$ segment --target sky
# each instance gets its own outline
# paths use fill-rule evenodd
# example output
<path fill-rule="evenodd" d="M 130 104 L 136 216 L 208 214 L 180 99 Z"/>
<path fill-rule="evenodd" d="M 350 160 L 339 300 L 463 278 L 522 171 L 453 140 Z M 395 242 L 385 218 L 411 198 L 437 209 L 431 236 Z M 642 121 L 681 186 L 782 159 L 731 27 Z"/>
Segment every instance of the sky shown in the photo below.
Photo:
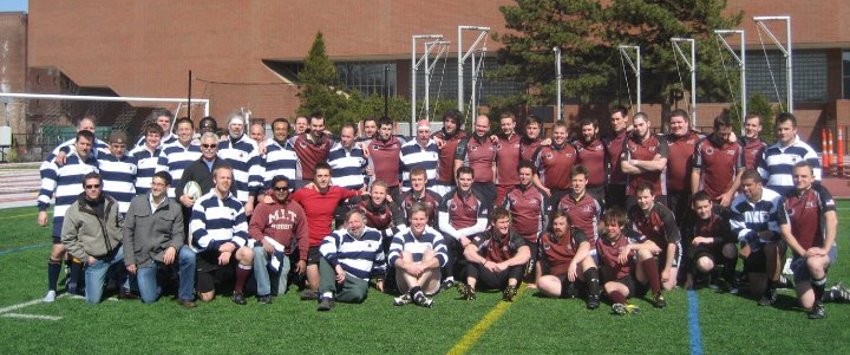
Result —
<path fill-rule="evenodd" d="M 28 8 L 28 0 L 0 0 L 0 12 L 13 11 L 22 11 L 26 12 Z"/>

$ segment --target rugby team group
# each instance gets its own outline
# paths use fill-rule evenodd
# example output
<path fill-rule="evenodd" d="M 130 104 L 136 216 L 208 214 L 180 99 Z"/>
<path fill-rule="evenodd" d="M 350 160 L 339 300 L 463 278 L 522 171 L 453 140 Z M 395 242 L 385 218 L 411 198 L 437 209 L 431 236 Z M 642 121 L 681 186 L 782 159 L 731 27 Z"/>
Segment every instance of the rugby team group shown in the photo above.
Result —
<path fill-rule="evenodd" d="M 826 290 L 827 271 L 836 258 L 837 220 L 835 202 L 820 182 L 821 170 L 816 152 L 798 136 L 796 117 L 787 112 L 775 116 L 776 143 L 760 140 L 762 116 L 746 116 L 743 136 L 735 135 L 730 117 L 719 115 L 707 135 L 691 129 L 686 111 L 673 110 L 666 133 L 655 133 L 648 115 L 617 106 L 610 111 L 610 132 L 601 132 L 598 120 L 584 118 L 571 127 L 556 121 L 549 137 L 542 137 L 543 124 L 532 115 L 519 122 L 512 113 L 501 114 L 494 134 L 488 116 L 475 117 L 470 132 L 463 131 L 464 114 L 454 109 L 442 114 L 442 128 L 434 133 L 428 121 L 419 121 L 412 137 L 396 136 L 392 120 L 368 118 L 330 133 L 321 114 L 272 121 L 270 138 L 263 123 L 249 124 L 241 113 L 230 114 L 222 131 L 212 116 L 196 122 L 155 111 L 138 141 L 130 141 L 125 133 L 115 130 L 103 141 L 94 137 L 95 117 L 81 118 L 76 137 L 58 146 L 41 165 L 38 225 L 49 226 L 47 208 L 53 202 L 53 244 L 48 263 L 48 291 L 43 301 L 54 302 L 64 263 L 67 267 L 65 290 L 99 304 L 106 288 L 122 298 L 151 303 L 172 291 L 178 304 L 189 309 L 213 300 L 216 292 L 229 292 L 234 303 L 245 305 L 247 293 L 266 305 L 297 283 L 300 299 L 317 301 L 319 311 L 333 310 L 335 302 L 363 302 L 370 287 L 396 295 L 393 304 L 432 307 L 434 294 L 456 287 L 461 299 L 474 300 L 479 290 L 501 290 L 503 301 L 513 301 L 522 282 L 548 298 L 584 298 L 588 309 L 596 309 L 604 299 L 616 315 L 640 312 L 628 299 L 645 296 L 657 309 L 666 307 L 665 293 L 675 289 L 708 286 L 720 292 L 748 294 L 762 307 L 775 303 L 778 289 L 790 282 L 782 276 L 787 252 L 800 305 L 813 320 L 825 317 L 823 301 L 848 295 L 842 284 Z M 743 260 L 743 273 L 736 273 L 738 258 Z"/>

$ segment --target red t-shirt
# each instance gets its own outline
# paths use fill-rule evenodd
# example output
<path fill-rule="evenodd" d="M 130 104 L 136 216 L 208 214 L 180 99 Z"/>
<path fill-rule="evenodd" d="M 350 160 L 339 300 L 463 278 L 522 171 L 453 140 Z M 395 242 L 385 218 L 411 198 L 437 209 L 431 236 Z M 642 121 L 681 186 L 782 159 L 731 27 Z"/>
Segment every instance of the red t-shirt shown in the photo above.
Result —
<path fill-rule="evenodd" d="M 660 155 L 663 159 L 668 157 L 668 147 L 663 138 L 651 133 L 648 138 L 642 141 L 635 135 L 631 135 L 626 142 L 620 157 L 620 161 L 637 160 L 649 161 L 654 159 L 656 155 Z M 665 180 L 666 176 L 663 170 L 661 171 L 654 171 L 628 175 L 628 184 L 627 195 L 635 195 L 635 190 L 640 183 L 647 182 L 654 186 L 654 195 L 667 195 Z"/>
<path fill-rule="evenodd" d="M 808 249 L 812 247 L 823 247 L 826 236 L 825 219 L 824 214 L 828 211 L 835 211 L 835 203 L 830 193 L 822 185 L 816 184 L 800 195 L 794 190 L 781 200 L 782 208 L 778 208 L 778 224 L 790 224 L 793 236 L 804 249 Z"/>
<path fill-rule="evenodd" d="M 608 156 L 605 146 L 601 140 L 597 139 L 589 143 L 580 140 L 576 141 L 575 145 L 578 152 L 578 163 L 586 167 L 590 173 L 588 177 L 588 185 L 593 186 L 601 186 L 605 184 L 608 177 Z"/>
<path fill-rule="evenodd" d="M 518 185 L 507 192 L 503 203 L 505 208 L 512 214 L 512 227 L 522 236 L 532 243 L 536 242 L 538 234 L 548 226 L 548 216 L 550 212 L 549 197 L 540 189 L 533 185 L 525 187 Z"/>
<path fill-rule="evenodd" d="M 460 142 L 457 146 L 455 159 L 463 161 L 464 165 L 468 166 L 474 170 L 474 182 L 483 182 L 492 183 L 494 179 L 493 170 L 496 157 L 496 146 L 490 141 L 489 137 L 477 137 L 473 135 L 468 137 Z"/>
<path fill-rule="evenodd" d="M 605 142 L 608 157 L 611 167 L 610 172 L 609 183 L 614 184 L 623 185 L 627 183 L 627 175 L 622 172 L 620 157 L 628 136 L 626 129 L 616 134 L 616 136 L 610 139 Z"/>
<path fill-rule="evenodd" d="M 443 146 L 439 149 L 439 161 L 437 171 L 437 181 L 439 184 L 450 185 L 455 185 L 454 170 L 454 160 L 457 147 L 460 141 L 467 137 L 465 131 L 457 131 L 456 134 L 450 135 L 446 134 L 443 129 L 432 136 L 436 138 L 440 138 L 443 142 Z"/>
<path fill-rule="evenodd" d="M 388 187 L 396 187 L 400 185 L 399 177 L 400 165 L 400 153 L 403 142 L 396 137 L 392 136 L 389 140 L 385 141 L 378 139 L 374 139 L 368 142 L 369 155 L 369 159 L 374 171 L 374 179 L 384 181 Z"/>
<path fill-rule="evenodd" d="M 585 192 L 581 199 L 577 199 L 572 190 L 559 201 L 558 209 L 562 211 L 568 215 L 572 226 L 581 229 L 592 244 L 594 244 L 598 235 L 598 223 L 602 211 L 602 207 L 596 199 Z"/>
<path fill-rule="evenodd" d="M 312 137 L 308 138 L 309 133 L 303 133 L 294 137 L 290 141 L 297 156 L 300 161 L 302 169 L 302 179 L 310 181 L 314 179 L 315 173 L 315 167 L 318 163 L 327 161 L 329 151 L 333 145 L 333 140 L 324 133 L 319 140 L 313 142 Z"/>
<path fill-rule="evenodd" d="M 301 188 L 291 195 L 291 200 L 301 204 L 303 208 L 308 221 L 310 247 L 316 247 L 320 245 L 325 237 L 331 234 L 335 210 L 340 201 L 359 195 L 359 190 L 349 190 L 335 186 L 330 186 L 326 192 L 322 193 L 313 189 Z"/>
<path fill-rule="evenodd" d="M 762 151 L 766 148 L 767 144 L 760 139 L 753 139 L 745 137 L 742 137 L 740 141 L 744 148 L 744 162 L 746 169 L 756 169 L 758 166 L 758 162 L 760 158 Z"/>
<path fill-rule="evenodd" d="M 547 232 L 542 235 L 538 243 L 538 253 L 539 259 L 543 267 L 543 275 L 566 276 L 568 271 L 569 266 L 576 254 L 578 248 L 582 242 L 589 242 L 584 234 L 580 229 L 574 228 L 570 228 L 565 236 L 559 239 L 552 233 Z"/>

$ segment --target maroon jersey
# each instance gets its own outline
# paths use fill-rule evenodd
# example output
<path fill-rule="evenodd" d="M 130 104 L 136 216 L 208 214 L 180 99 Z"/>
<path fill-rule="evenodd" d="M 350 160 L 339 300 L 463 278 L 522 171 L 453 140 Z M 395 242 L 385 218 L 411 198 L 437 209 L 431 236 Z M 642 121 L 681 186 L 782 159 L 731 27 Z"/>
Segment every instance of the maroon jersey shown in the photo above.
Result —
<path fill-rule="evenodd" d="M 707 219 L 696 218 L 692 237 L 688 244 L 689 246 L 694 237 L 703 237 L 712 238 L 713 242 L 710 248 L 718 252 L 722 250 L 722 246 L 727 243 L 735 243 L 737 240 L 736 236 L 731 232 L 731 227 L 728 219 L 724 219 L 718 213 L 712 213 L 712 215 Z"/>
<path fill-rule="evenodd" d="M 550 213 L 549 196 L 541 189 L 533 185 L 527 186 L 517 185 L 507 193 L 503 202 L 504 208 L 508 210 L 512 216 L 512 228 L 527 240 L 532 243 L 537 242 L 537 237 L 548 225 L 548 218 Z"/>
<path fill-rule="evenodd" d="M 795 190 L 782 198 L 777 218 L 780 225 L 790 224 L 793 236 L 802 247 L 807 250 L 812 247 L 825 247 L 826 229 L 825 212 L 830 211 L 836 211 L 834 201 L 828 190 L 819 184 L 815 184 L 809 189 L 800 194 Z"/>
<path fill-rule="evenodd" d="M 761 156 L 762 151 L 766 148 L 767 144 L 759 138 L 754 139 L 745 137 L 742 137 L 740 142 L 743 147 L 744 151 L 744 164 L 746 169 L 757 169 L 759 160 Z"/>
<path fill-rule="evenodd" d="M 588 180 L 588 184 L 592 186 L 601 186 L 606 183 L 608 176 L 608 156 L 605 146 L 601 140 L 597 139 L 587 144 L 582 140 L 575 141 L 575 146 L 578 153 L 578 163 L 588 168 L 589 173 Z"/>
<path fill-rule="evenodd" d="M 652 134 L 650 134 L 648 138 L 642 141 L 635 135 L 631 135 L 625 144 L 620 157 L 620 161 L 637 160 L 642 160 L 646 161 L 654 159 L 657 154 L 666 159 L 668 155 L 668 147 L 663 137 Z M 666 195 L 666 176 L 663 171 L 654 171 L 628 175 L 628 182 L 627 195 L 635 195 L 635 190 L 639 184 L 646 182 L 654 186 L 654 195 Z"/>
<path fill-rule="evenodd" d="M 571 170 L 577 160 L 578 155 L 576 150 L 570 143 L 564 143 L 563 146 L 552 145 L 541 147 L 537 156 L 536 163 L 538 170 L 538 175 L 541 182 L 547 189 L 551 189 L 566 190 L 571 184 Z"/>
<path fill-rule="evenodd" d="M 438 210 L 439 218 L 442 219 L 444 214 L 448 217 L 448 221 L 453 228 L 457 230 L 474 226 L 481 218 L 487 219 L 489 209 L 480 202 L 484 200 L 472 190 L 462 194 L 457 188 L 445 196 Z"/>
<path fill-rule="evenodd" d="M 527 241 L 512 229 L 510 229 L 507 235 L 499 236 L 497 232 L 491 230 L 478 234 L 472 238 L 472 242 L 484 253 L 482 255 L 486 260 L 498 263 L 511 259 L 516 255 L 521 247 L 528 247 Z"/>
<path fill-rule="evenodd" d="M 623 265 L 619 260 L 620 250 L 631 243 L 642 243 L 645 239 L 641 236 L 623 227 L 623 234 L 615 241 L 611 242 L 604 236 L 599 238 L 596 243 L 597 255 L 600 261 L 602 274 L 603 278 L 610 281 L 622 279 L 631 273 L 634 261 L 635 251 L 629 252 L 629 260 Z"/>
<path fill-rule="evenodd" d="M 602 207 L 594 197 L 586 193 L 580 198 L 576 196 L 572 189 L 560 200 L 557 208 L 567 214 L 572 226 L 581 229 L 592 244 L 595 243 L 598 233 L 598 222 L 602 211 Z"/>
<path fill-rule="evenodd" d="M 496 147 L 496 161 L 499 185 L 514 185 L 519 184 L 518 169 L 520 158 L 520 136 L 517 134 L 513 134 L 509 137 L 499 137 Z"/>
<path fill-rule="evenodd" d="M 673 214 L 667 207 L 660 203 L 653 203 L 653 206 L 647 214 L 638 205 L 634 205 L 629 211 L 628 216 L 632 224 L 632 229 L 636 232 L 640 233 L 648 239 L 664 250 L 668 244 L 678 242 L 681 238 L 680 233 Z"/>
<path fill-rule="evenodd" d="M 582 242 L 588 242 L 586 236 L 580 229 L 574 228 L 570 228 L 565 236 L 559 238 L 552 233 L 548 232 L 542 234 L 537 244 L 538 248 L 537 254 L 542 266 L 543 275 L 566 276 L 571 262 L 575 256 L 579 247 Z"/>
<path fill-rule="evenodd" d="M 714 134 L 712 134 L 698 142 L 694 156 L 694 169 L 699 169 L 700 173 L 700 186 L 713 200 L 730 189 L 738 172 L 744 167 L 743 152 L 743 147 L 737 143 L 731 143 L 725 142 Z"/>
<path fill-rule="evenodd" d="M 688 131 L 684 136 L 677 136 L 669 133 L 666 137 L 668 148 L 666 175 L 668 190 L 677 191 L 679 192 L 684 191 L 690 192 L 691 170 L 695 148 L 697 143 L 702 137 L 692 131 Z"/>
<path fill-rule="evenodd" d="M 536 155 L 538 150 L 540 146 L 540 138 L 532 139 L 523 136 L 520 142 L 520 155 L 522 160 L 534 162 L 536 159 Z"/>
<path fill-rule="evenodd" d="M 490 183 L 494 181 L 493 168 L 495 163 L 496 153 L 496 146 L 490 141 L 489 137 L 479 137 L 472 135 L 458 143 L 455 155 L 455 160 L 459 160 L 474 170 L 474 182 L 485 182 Z"/>
<path fill-rule="evenodd" d="M 369 156 L 370 165 L 373 167 L 374 181 L 380 180 L 385 182 L 388 187 L 398 187 L 400 183 L 399 179 L 400 167 L 400 158 L 401 146 L 405 143 L 398 138 L 394 136 L 386 141 L 378 139 L 374 139 L 368 142 Z"/>
<path fill-rule="evenodd" d="M 454 168 L 454 162 L 456 150 L 459 142 L 467 137 L 464 131 L 458 131 L 452 135 L 447 134 L 443 129 L 433 135 L 434 138 L 438 138 L 442 140 L 443 144 L 441 148 L 439 148 L 439 161 L 437 169 L 437 181 L 439 184 L 450 185 L 455 185 Z"/>
<path fill-rule="evenodd" d="M 628 131 L 624 130 L 616 134 L 616 136 L 610 139 L 605 142 L 607 152 L 608 160 L 611 166 L 609 181 L 612 184 L 625 185 L 627 182 L 627 175 L 622 172 L 620 157 L 626 141 L 628 137 Z"/>
<path fill-rule="evenodd" d="M 442 197 L 435 192 L 426 189 L 420 194 L 411 189 L 401 195 L 401 205 L 405 213 L 405 220 L 409 221 L 411 208 L 414 204 L 419 203 L 423 204 L 427 208 L 428 225 L 436 228 L 437 224 L 436 211 L 442 201 Z"/>
<path fill-rule="evenodd" d="M 383 232 L 385 237 L 393 235 L 397 232 L 400 227 L 405 225 L 405 221 L 404 214 L 400 207 L 395 203 L 386 201 L 378 206 L 374 204 L 370 197 L 366 196 L 358 203 L 357 208 L 363 212 L 365 217 L 367 226 Z"/>
<path fill-rule="evenodd" d="M 290 139 L 290 142 L 300 162 L 302 169 L 302 180 L 313 180 L 315 175 L 315 167 L 318 163 L 327 161 L 329 151 L 332 147 L 334 142 L 327 134 L 323 134 L 318 140 L 314 140 L 310 133 L 303 133 Z"/>

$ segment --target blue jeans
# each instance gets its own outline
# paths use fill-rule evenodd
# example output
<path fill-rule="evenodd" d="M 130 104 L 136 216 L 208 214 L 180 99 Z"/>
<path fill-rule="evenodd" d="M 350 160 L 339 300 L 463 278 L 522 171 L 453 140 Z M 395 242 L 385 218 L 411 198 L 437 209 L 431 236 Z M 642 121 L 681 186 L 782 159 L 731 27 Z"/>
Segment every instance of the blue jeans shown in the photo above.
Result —
<path fill-rule="evenodd" d="M 124 261 L 123 245 L 110 253 L 100 258 L 92 265 L 87 265 L 85 272 L 85 277 L 86 301 L 90 304 L 98 304 L 101 300 L 107 273 L 111 267 L 118 265 L 117 268 L 124 269 L 123 259 Z"/>
<path fill-rule="evenodd" d="M 257 296 L 265 296 L 271 294 L 271 289 L 270 272 L 267 266 L 269 261 L 270 256 L 266 253 L 261 244 L 259 244 L 253 248 L 254 254 L 254 264 L 253 268 L 254 276 L 257 282 Z M 274 275 L 279 278 L 278 291 L 279 295 L 284 293 L 287 287 L 287 279 L 291 266 L 288 254 L 283 258 L 279 272 Z"/>
<path fill-rule="evenodd" d="M 178 299 L 188 301 L 194 300 L 194 287 L 196 266 L 195 262 L 196 258 L 195 253 L 188 246 L 183 246 L 178 250 L 177 262 L 170 267 L 177 267 L 179 280 Z M 161 293 L 161 288 L 158 284 L 157 279 L 157 274 L 160 267 L 169 267 L 157 262 L 147 266 L 138 268 L 136 276 L 138 287 L 142 302 L 147 304 L 154 303 Z"/>

